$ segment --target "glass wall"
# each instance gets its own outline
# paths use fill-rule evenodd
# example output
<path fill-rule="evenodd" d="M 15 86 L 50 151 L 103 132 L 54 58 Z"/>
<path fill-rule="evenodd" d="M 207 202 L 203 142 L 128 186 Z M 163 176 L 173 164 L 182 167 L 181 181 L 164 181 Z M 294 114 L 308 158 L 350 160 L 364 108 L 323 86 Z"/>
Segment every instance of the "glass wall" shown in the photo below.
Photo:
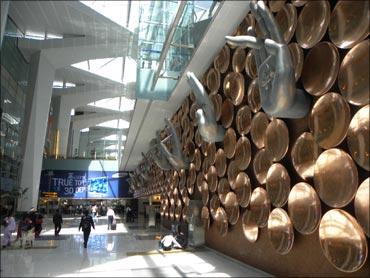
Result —
<path fill-rule="evenodd" d="M 12 21 L 8 19 L 5 34 L 2 45 L 1 52 L 1 122 L 0 136 L 1 140 L 0 146 L 1 172 L 1 190 L 8 190 L 17 185 L 17 180 L 21 158 L 21 136 L 23 125 L 25 109 L 27 85 L 29 65 L 21 53 L 17 46 L 17 37 L 7 36 L 7 34 L 16 32 L 17 29 Z"/>

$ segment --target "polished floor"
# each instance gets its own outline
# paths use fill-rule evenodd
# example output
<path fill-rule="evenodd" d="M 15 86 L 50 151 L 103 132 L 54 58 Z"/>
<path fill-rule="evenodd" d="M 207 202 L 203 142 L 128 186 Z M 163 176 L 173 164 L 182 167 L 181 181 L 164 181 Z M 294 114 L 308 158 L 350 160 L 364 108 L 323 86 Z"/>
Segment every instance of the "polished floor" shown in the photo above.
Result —
<path fill-rule="evenodd" d="M 118 219 L 117 231 L 107 231 L 107 218 L 100 218 L 91 234 L 87 249 L 83 249 L 83 239 L 82 232 L 78 232 L 79 218 L 65 218 L 59 241 L 54 239 L 52 225 L 50 219 L 46 219 L 45 228 L 41 235 L 42 240 L 35 241 L 33 249 L 19 249 L 19 242 L 14 242 L 12 248 L 1 249 L 1 277 L 44 277 L 48 276 L 55 277 L 266 277 L 268 274 L 249 266 L 235 261 L 212 250 L 207 248 L 185 251 L 158 252 L 158 241 L 156 237 L 165 232 L 162 228 L 146 228 L 145 222 L 135 223 L 124 223 Z"/>

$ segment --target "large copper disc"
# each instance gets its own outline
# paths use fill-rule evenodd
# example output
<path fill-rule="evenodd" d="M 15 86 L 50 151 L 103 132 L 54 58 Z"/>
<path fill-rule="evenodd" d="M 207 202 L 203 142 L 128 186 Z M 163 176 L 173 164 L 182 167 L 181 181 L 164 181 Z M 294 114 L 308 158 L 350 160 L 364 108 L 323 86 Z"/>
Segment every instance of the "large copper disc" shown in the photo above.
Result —
<path fill-rule="evenodd" d="M 222 99 L 221 95 L 216 93 L 214 93 L 209 95 L 211 101 L 213 105 L 214 111 L 216 118 L 217 122 L 221 117 Z"/>
<path fill-rule="evenodd" d="M 285 205 L 288 199 L 289 194 L 290 190 L 290 177 L 285 167 L 281 164 L 275 162 L 269 169 L 267 173 L 266 184 L 266 189 L 272 204 L 276 207 L 281 207 Z"/>
<path fill-rule="evenodd" d="M 291 221 L 288 215 L 284 209 L 280 208 L 275 208 L 270 214 L 268 220 L 268 232 L 271 244 L 278 253 L 282 255 L 287 254 L 291 249 L 293 245 L 294 239 L 294 235 L 293 226 Z"/>
<path fill-rule="evenodd" d="M 304 88 L 309 94 L 316 96 L 320 96 L 330 90 L 336 80 L 338 74 L 340 61 L 339 57 L 339 53 L 336 47 L 332 43 L 326 42 L 320 42 L 311 49 L 308 53 L 305 58 L 302 72 L 301 76 L 301 80 Z M 313 1 L 309 3 L 314 3 L 318 1 Z"/>
<path fill-rule="evenodd" d="M 189 113 L 189 116 L 191 120 L 194 124 L 195 127 L 197 125 L 197 121 L 195 115 L 196 111 L 200 108 L 198 104 L 195 102 L 191 105 Z M 210 94 L 211 100 L 212 102 L 212 98 Z"/>
<path fill-rule="evenodd" d="M 169 188 L 173 189 L 178 186 L 179 180 L 179 175 L 177 171 L 174 171 L 172 178 L 172 180 L 171 187 Z"/>
<path fill-rule="evenodd" d="M 309 118 L 309 128 L 319 146 L 326 149 L 334 147 L 340 144 L 344 139 L 347 133 L 347 130 L 350 123 L 350 109 L 348 104 L 340 94 L 334 93 L 327 93 L 316 101 L 311 111 Z"/>
<path fill-rule="evenodd" d="M 206 80 L 208 89 L 210 90 L 210 93 L 217 93 L 220 87 L 220 75 L 219 71 L 213 68 L 211 68 L 208 72 Z"/>
<path fill-rule="evenodd" d="M 179 173 L 179 187 L 184 187 L 186 183 L 186 176 L 185 169 L 181 169 Z"/>
<path fill-rule="evenodd" d="M 217 150 L 215 158 L 215 165 L 217 172 L 218 177 L 222 177 L 225 175 L 227 166 L 226 163 L 226 156 L 223 149 L 221 149 L 221 148 Z"/>
<path fill-rule="evenodd" d="M 204 177 L 205 177 L 207 173 L 209 168 L 211 165 L 210 159 L 208 157 L 204 157 L 206 158 L 202 161 L 202 172 Z"/>
<path fill-rule="evenodd" d="M 196 129 L 194 136 L 195 145 L 198 147 L 200 147 L 202 143 L 202 138 L 198 129 Z"/>
<path fill-rule="evenodd" d="M 321 207 L 320 200 L 315 190 L 308 184 L 304 182 L 300 182 L 295 185 L 292 189 L 289 194 L 288 203 L 288 209 L 289 215 L 293 223 L 295 229 L 302 234 L 306 235 L 311 234 L 316 230 L 319 224 L 321 216 Z"/>
<path fill-rule="evenodd" d="M 292 148 L 291 155 L 292 163 L 296 171 L 302 179 L 312 178 L 314 174 L 314 167 L 317 159 L 321 152 L 321 149 L 316 142 L 312 134 L 308 132 L 305 132 L 299 136 L 294 144 Z"/>
<path fill-rule="evenodd" d="M 188 216 L 188 205 L 185 205 L 183 208 L 182 213 L 182 217 L 183 221 L 187 221 L 188 219 L 187 214 Z"/>
<path fill-rule="evenodd" d="M 237 176 L 239 172 L 236 161 L 235 162 L 234 160 L 229 163 L 227 172 L 228 178 L 229 183 L 231 188 L 233 189 L 234 187 L 234 183 Z"/>
<path fill-rule="evenodd" d="M 230 159 L 234 156 L 235 152 L 236 144 L 236 134 L 233 128 L 228 128 L 226 132 L 225 132 L 223 144 L 224 146 L 224 150 L 226 157 Z"/>
<path fill-rule="evenodd" d="M 252 140 L 256 147 L 260 149 L 264 147 L 265 141 L 264 139 L 267 127 L 268 127 L 269 121 L 267 115 L 263 112 L 257 112 L 252 119 L 250 132 Z"/>
<path fill-rule="evenodd" d="M 203 180 L 201 187 L 202 201 L 204 206 L 206 206 L 208 202 L 209 198 L 208 182 L 207 184 L 207 182 Z"/>
<path fill-rule="evenodd" d="M 331 40 L 337 47 L 342 48 L 351 48 L 369 35 L 369 1 L 338 1 L 335 7 L 331 16 L 329 27 L 329 36 Z"/>
<path fill-rule="evenodd" d="M 262 227 L 266 226 L 268 219 L 270 211 L 271 204 L 267 193 L 262 187 L 258 187 L 253 190 L 253 191 L 251 195 L 250 204 L 250 209 L 254 218 L 255 218 L 257 225 L 262 228 Z"/>
<path fill-rule="evenodd" d="M 201 217 L 202 223 L 205 229 L 208 230 L 210 225 L 210 218 L 209 211 L 207 206 L 203 206 L 201 212 Z"/>
<path fill-rule="evenodd" d="M 239 47 L 234 52 L 232 59 L 232 67 L 234 72 L 238 73 L 242 72 L 245 68 L 245 66 L 246 54 L 244 49 Z"/>
<path fill-rule="evenodd" d="M 265 134 L 264 140 L 264 144 L 265 148 L 271 152 L 274 161 L 280 161 L 284 157 L 288 150 L 289 144 L 289 132 L 285 122 L 279 119 L 273 119 L 267 127 Z"/>
<path fill-rule="evenodd" d="M 227 128 L 231 126 L 234 116 L 234 108 L 233 104 L 230 99 L 226 98 L 224 101 L 221 108 L 221 122 L 224 127 Z"/>
<path fill-rule="evenodd" d="M 217 190 L 219 199 L 222 204 L 226 203 L 225 202 L 225 199 L 227 194 L 230 190 L 230 186 L 228 180 L 225 178 L 223 178 L 219 181 Z"/>
<path fill-rule="evenodd" d="M 304 58 L 304 54 L 302 49 L 297 43 L 293 42 L 288 45 L 288 49 L 289 48 L 295 72 L 295 79 L 297 82 L 299 78 L 300 78 L 303 67 Z"/>
<path fill-rule="evenodd" d="M 249 133 L 251 125 L 251 117 L 252 117 L 250 108 L 246 105 L 241 107 L 240 107 L 237 113 L 236 118 L 236 126 L 237 130 L 240 135 L 245 135 Z"/>
<path fill-rule="evenodd" d="M 258 237 L 258 226 L 254 217 L 253 216 L 252 212 L 250 210 L 246 209 L 243 215 L 242 220 L 242 226 L 244 235 L 248 241 L 253 243 L 256 242 L 256 241 Z"/>
<path fill-rule="evenodd" d="M 332 265 L 341 271 L 348 272 L 354 272 L 360 269 L 366 261 L 368 253 L 368 248 L 366 238 L 361 227 L 357 222 L 355 218 L 345 211 L 338 209 L 333 209 L 324 214 L 321 220 L 319 228 L 319 237 L 322 250 L 325 256 Z"/>
<path fill-rule="evenodd" d="M 225 73 L 229 66 L 230 60 L 230 50 L 228 46 L 226 45 L 225 45 L 220 52 L 216 57 L 214 60 L 214 68 L 218 70 L 221 73 Z"/>
<path fill-rule="evenodd" d="M 242 207 L 246 207 L 249 205 L 251 194 L 251 185 L 250 180 L 248 176 L 245 172 L 240 172 L 237 176 L 233 185 L 235 194 L 236 194 L 237 200 L 240 206 Z"/>
<path fill-rule="evenodd" d="M 212 165 L 208 169 L 208 171 L 206 175 L 206 180 L 208 184 L 210 193 L 211 192 L 215 192 L 217 188 L 217 182 L 218 180 L 216 167 Z"/>
<path fill-rule="evenodd" d="M 242 101 L 244 97 L 244 79 L 242 74 L 235 72 L 231 72 L 224 78 L 223 87 L 224 93 L 226 97 L 230 98 L 232 102 L 235 106 L 239 105 Z"/>
<path fill-rule="evenodd" d="M 184 153 L 188 158 L 190 162 L 191 160 L 191 163 L 194 159 L 195 147 L 194 143 L 190 140 L 186 140 L 189 141 L 186 144 Z"/>
<path fill-rule="evenodd" d="M 210 200 L 209 206 L 210 208 L 210 212 L 213 219 L 215 219 L 217 210 L 220 206 L 220 202 L 219 198 L 217 194 L 213 194 Z"/>
<path fill-rule="evenodd" d="M 245 170 L 249 166 L 251 159 L 251 146 L 250 142 L 248 138 L 244 136 L 243 136 L 241 137 L 240 137 L 236 144 L 235 157 L 235 161 L 239 170 Z"/>
<path fill-rule="evenodd" d="M 279 10 L 275 17 L 275 19 L 280 31 L 286 44 L 288 44 L 292 38 L 294 34 L 297 24 L 297 12 L 295 7 L 291 4 L 288 3 L 283 6 L 283 8 Z"/>
<path fill-rule="evenodd" d="M 216 212 L 215 222 L 216 224 L 217 229 L 219 233 L 222 237 L 226 236 L 226 235 L 228 231 L 228 224 L 227 215 L 225 211 L 222 207 L 219 207 Z"/>
<path fill-rule="evenodd" d="M 199 149 L 197 149 L 199 148 L 195 149 L 194 154 L 194 160 L 193 160 L 195 167 L 196 171 L 199 171 L 201 167 L 201 154 Z"/>
<path fill-rule="evenodd" d="M 202 188 L 201 187 L 204 180 L 204 175 L 202 171 L 201 171 L 197 173 L 196 181 L 196 185 L 199 192 L 201 193 Z"/>
<path fill-rule="evenodd" d="M 294 6 L 299 7 L 304 6 L 307 2 L 309 0 L 293 0 L 291 1 Z"/>
<path fill-rule="evenodd" d="M 273 158 L 271 153 L 266 149 L 262 149 L 257 152 L 257 153 L 254 158 L 253 163 L 253 170 L 256 177 L 256 178 L 260 184 L 262 184 L 266 183 L 267 173 L 270 167 L 273 163 Z"/>
<path fill-rule="evenodd" d="M 176 206 L 174 204 L 170 206 L 169 212 L 169 216 L 171 220 L 174 220 L 175 214 L 175 210 Z"/>
<path fill-rule="evenodd" d="M 188 206 L 190 201 L 190 199 L 188 195 L 188 191 L 186 190 L 184 190 L 182 196 L 182 200 L 184 204 L 184 205 Z"/>
<path fill-rule="evenodd" d="M 349 51 L 344 58 L 341 64 L 338 77 L 338 85 L 341 93 L 349 103 L 360 106 L 364 105 L 369 104 L 369 54 L 370 40 L 368 39 L 358 44 Z"/>
<path fill-rule="evenodd" d="M 248 76 L 252 79 L 256 78 L 257 76 L 257 67 L 255 61 L 255 60 L 252 49 L 247 53 L 245 63 L 245 70 Z"/>
<path fill-rule="evenodd" d="M 175 217 L 176 221 L 179 221 L 181 217 L 182 213 L 182 204 L 180 200 L 178 200 L 175 210 Z"/>
<path fill-rule="evenodd" d="M 233 192 L 228 192 L 225 198 L 225 203 L 224 205 L 228 220 L 231 225 L 235 225 L 236 224 L 239 217 L 239 206 L 237 200 L 236 194 Z"/>
<path fill-rule="evenodd" d="M 356 112 L 350 123 L 347 135 L 347 143 L 350 153 L 352 157 L 359 166 L 368 171 L 370 171 L 370 153 L 369 130 L 369 120 L 370 106 L 367 105 Z"/>
<path fill-rule="evenodd" d="M 358 174 L 356 166 L 351 157 L 347 153 L 342 150 L 334 148 L 324 151 L 317 159 L 314 170 L 314 186 L 322 201 L 328 205 L 335 208 L 340 208 L 346 206 L 355 196 L 358 184 Z"/>
<path fill-rule="evenodd" d="M 357 190 L 354 203 L 355 207 L 355 215 L 357 220 L 362 227 L 367 236 L 370 237 L 370 213 L 369 198 L 370 194 L 369 189 L 370 178 L 369 177 L 363 181 Z"/>
<path fill-rule="evenodd" d="M 269 7 L 271 11 L 272 12 L 279 12 L 284 6 L 286 0 L 269 0 L 268 5 L 269 3 Z"/>
<path fill-rule="evenodd" d="M 215 162 L 216 148 L 215 143 L 207 143 L 206 148 L 205 154 L 207 158 L 208 158 L 211 165 L 213 165 Z"/>
<path fill-rule="evenodd" d="M 259 90 L 258 83 L 258 79 L 256 78 L 249 85 L 247 94 L 248 104 L 252 112 L 257 113 L 261 108 L 261 103 Z"/>
<path fill-rule="evenodd" d="M 323 37 L 326 32 L 330 19 L 330 5 L 328 1 L 310 1 L 305 5 L 298 18 L 296 32 L 296 37 L 297 41 L 301 47 L 306 48 L 310 48 L 317 44 Z"/>

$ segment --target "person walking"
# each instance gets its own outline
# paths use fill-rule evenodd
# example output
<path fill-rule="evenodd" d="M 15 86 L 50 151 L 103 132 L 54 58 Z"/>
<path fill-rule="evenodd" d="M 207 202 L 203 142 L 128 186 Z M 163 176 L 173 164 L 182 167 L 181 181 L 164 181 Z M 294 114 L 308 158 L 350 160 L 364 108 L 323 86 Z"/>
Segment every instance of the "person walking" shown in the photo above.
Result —
<path fill-rule="evenodd" d="M 87 248 L 87 245 L 90 233 L 91 233 L 91 227 L 95 228 L 94 222 L 91 216 L 89 215 L 88 210 L 84 210 L 83 213 L 79 227 L 79 231 L 82 229 L 84 236 L 84 248 Z"/>
<path fill-rule="evenodd" d="M 13 211 L 9 211 L 6 218 L 4 220 L 4 235 L 3 242 L 2 244 L 3 248 L 9 247 L 11 244 L 11 236 L 14 231 L 15 233 L 16 227 L 16 223 L 13 215 Z"/>
<path fill-rule="evenodd" d="M 126 210 L 126 222 L 131 222 L 131 212 L 132 214 L 130 206 L 127 205 Z"/>
<path fill-rule="evenodd" d="M 114 219 L 115 218 L 115 214 L 113 209 L 109 207 L 107 211 L 108 221 L 108 230 L 110 230 Z"/>
<path fill-rule="evenodd" d="M 59 210 L 56 210 L 56 211 L 53 217 L 53 221 L 55 229 L 55 236 L 59 236 L 59 232 L 60 233 L 63 221 L 62 216 Z"/>

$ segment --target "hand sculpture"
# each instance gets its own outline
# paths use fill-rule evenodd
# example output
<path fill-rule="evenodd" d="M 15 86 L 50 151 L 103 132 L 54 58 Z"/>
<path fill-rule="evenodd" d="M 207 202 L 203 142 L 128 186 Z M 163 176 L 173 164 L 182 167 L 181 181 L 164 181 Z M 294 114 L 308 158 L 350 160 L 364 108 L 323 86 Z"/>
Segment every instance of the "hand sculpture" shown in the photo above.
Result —
<path fill-rule="evenodd" d="M 218 142 L 223 141 L 224 137 L 225 131 L 223 127 L 217 124 L 213 106 L 209 98 L 207 93 L 204 88 L 200 82 L 192 72 L 187 72 L 186 76 L 189 84 L 191 88 L 194 93 L 197 104 L 201 107 L 196 111 L 195 115 L 198 123 L 198 127 L 200 134 L 204 141 L 211 142 Z"/>
<path fill-rule="evenodd" d="M 174 168 L 172 166 L 166 157 L 162 155 L 160 155 L 159 143 L 157 142 L 160 142 L 160 133 L 161 132 L 157 131 L 157 139 L 155 138 L 154 137 L 150 143 L 150 152 L 152 156 L 154 161 L 159 168 L 163 170 L 170 170 Z"/>
<path fill-rule="evenodd" d="M 134 190 L 136 190 L 142 186 L 142 185 L 138 180 L 138 179 L 137 175 L 133 173 L 129 173 L 131 186 Z"/>
<path fill-rule="evenodd" d="M 252 14 L 254 15 L 263 34 L 267 38 L 257 38 L 254 30 L 249 27 L 247 36 L 226 36 L 226 40 L 230 45 L 237 46 L 244 48 L 248 47 L 252 48 L 258 71 L 258 80 L 261 102 L 262 107 L 266 113 L 273 117 L 290 118 L 302 118 L 307 114 L 310 106 L 310 99 L 304 91 L 296 88 L 294 74 L 294 69 L 289 49 L 284 41 L 273 16 L 269 11 L 263 1 L 254 2 L 250 1 L 249 3 Z"/>
<path fill-rule="evenodd" d="M 171 138 L 173 141 L 173 153 L 170 152 L 162 141 L 159 141 L 159 147 L 161 152 L 167 159 L 174 168 L 178 170 L 183 169 L 187 169 L 189 166 L 189 161 L 183 155 L 182 151 L 181 144 L 177 135 L 175 128 L 171 122 L 167 119 L 165 119 L 166 123 L 168 126 L 170 130 L 170 134 Z"/>

